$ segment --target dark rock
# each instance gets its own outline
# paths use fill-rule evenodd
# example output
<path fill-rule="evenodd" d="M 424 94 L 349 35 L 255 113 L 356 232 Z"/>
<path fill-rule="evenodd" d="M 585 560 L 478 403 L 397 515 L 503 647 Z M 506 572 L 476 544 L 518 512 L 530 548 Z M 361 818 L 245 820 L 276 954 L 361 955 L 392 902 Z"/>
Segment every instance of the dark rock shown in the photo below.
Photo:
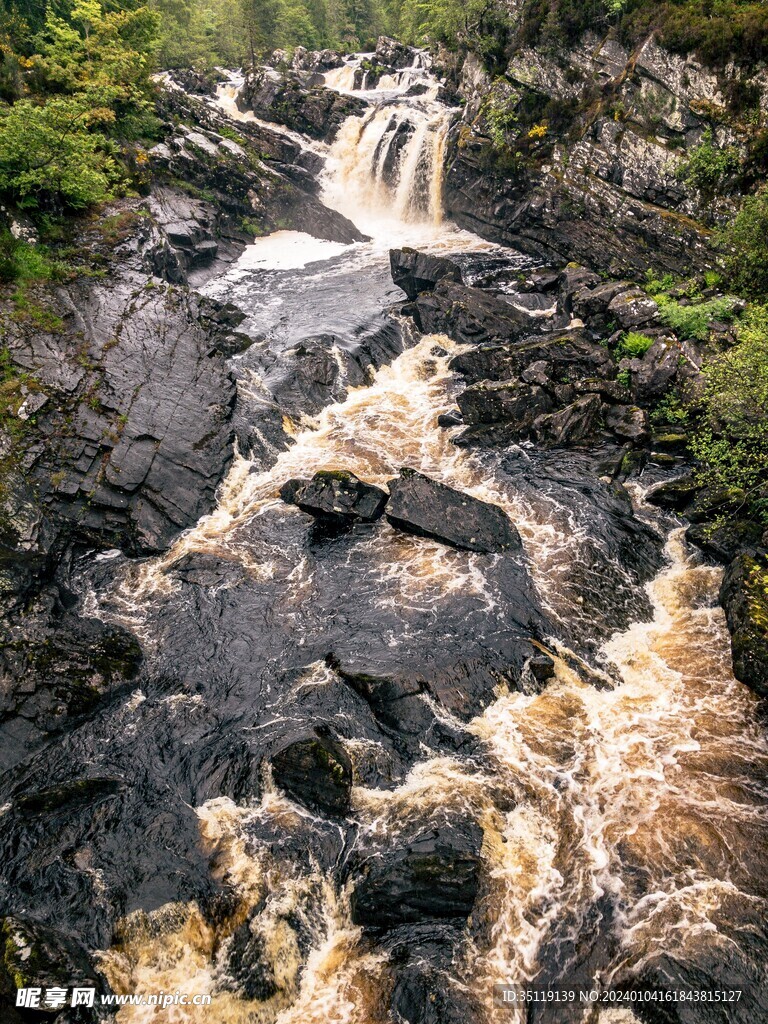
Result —
<path fill-rule="evenodd" d="M 470 915 L 477 892 L 483 831 L 473 821 L 441 823 L 410 836 L 398 836 L 392 847 L 361 858 L 353 876 L 356 880 L 351 899 L 353 922 L 372 928 L 388 928 L 410 922 L 422 922 L 426 918 L 464 918 Z"/>
<path fill-rule="evenodd" d="M 307 83 L 301 75 L 291 71 L 281 74 L 269 68 L 263 68 L 247 75 L 237 98 L 238 107 L 244 111 L 251 110 L 260 117 L 286 126 L 314 139 L 332 141 L 346 117 L 362 113 L 367 107 L 365 101 L 321 87 L 314 86 L 307 88 Z"/>
<path fill-rule="evenodd" d="M 415 301 L 414 317 L 419 328 L 424 333 L 444 333 L 456 341 L 466 344 L 479 344 L 491 341 L 508 341 L 536 331 L 536 320 L 529 314 L 516 308 L 502 297 L 494 296 L 447 279 L 438 282 L 433 291 L 420 294 Z"/>
<path fill-rule="evenodd" d="M 422 292 L 434 290 L 438 281 L 445 279 L 461 283 L 461 272 L 458 266 L 449 259 L 425 254 L 409 248 L 390 250 L 390 264 L 393 282 L 404 291 L 410 300 L 414 300 Z"/>
<path fill-rule="evenodd" d="M 462 425 L 464 421 L 460 411 L 451 411 L 439 415 L 437 420 L 438 426 L 445 428 L 450 428 Z"/>
<path fill-rule="evenodd" d="M 295 739 L 272 754 L 271 762 L 274 780 L 289 796 L 311 809 L 334 815 L 343 815 L 348 811 L 352 781 L 352 765 L 343 745 L 332 737 L 327 727 L 318 727 L 310 734 Z"/>
<path fill-rule="evenodd" d="M 677 374 L 681 358 L 681 348 L 675 340 L 668 337 L 660 337 L 650 347 L 632 374 L 632 389 L 641 403 L 646 404 L 655 403 L 668 392 Z"/>
<path fill-rule="evenodd" d="M 726 569 L 720 592 L 720 601 L 724 608 L 730 633 L 734 672 L 735 676 L 761 696 L 768 697 L 768 603 L 765 592 L 765 580 L 768 576 L 768 560 L 764 552 L 746 551 L 737 556 Z"/>
<path fill-rule="evenodd" d="M 591 439 L 601 424 L 601 416 L 602 404 L 598 395 L 592 394 L 581 398 L 560 411 L 539 417 L 535 424 L 535 433 L 540 441 L 550 446 L 558 446 L 574 444 Z"/>
<path fill-rule="evenodd" d="M 763 542 L 761 526 L 751 521 L 738 519 L 730 519 L 724 523 L 716 525 L 709 523 L 692 524 L 686 531 L 686 539 L 700 548 L 712 557 L 725 564 L 729 563 L 746 549 L 754 549 Z"/>
<path fill-rule="evenodd" d="M 573 315 L 582 319 L 592 326 L 597 322 L 601 323 L 608 319 L 607 314 L 611 303 L 616 297 L 629 291 L 636 292 L 636 287 L 629 281 L 612 281 L 593 286 L 581 287 L 572 297 L 572 309 Z"/>
<path fill-rule="evenodd" d="M 402 468 L 400 477 L 389 482 L 390 500 L 386 510 L 387 519 L 391 525 L 408 532 L 438 540 L 458 548 L 489 553 L 521 549 L 521 541 L 515 526 L 500 507 L 479 500 L 431 479 L 413 470 Z"/>
<path fill-rule="evenodd" d="M 555 664 L 553 659 L 548 655 L 543 652 L 539 652 L 528 660 L 527 664 L 531 674 L 537 682 L 541 683 L 545 682 L 554 676 L 555 672 Z"/>
<path fill-rule="evenodd" d="M 699 490 L 693 501 L 686 509 L 686 516 L 691 523 L 710 523 L 724 516 L 733 517 L 743 509 L 745 501 L 744 492 L 737 488 L 703 488 Z"/>
<path fill-rule="evenodd" d="M 403 1024 L 466 1024 L 470 1021 L 482 1019 L 482 1010 L 477 994 L 467 991 L 467 986 L 455 980 L 453 966 L 461 948 L 462 929 L 452 922 L 440 920 L 402 926 L 389 932 L 382 943 L 387 952 L 395 977 L 390 1004 L 393 1020 Z"/>
<path fill-rule="evenodd" d="M 291 67 L 296 70 L 307 71 L 315 73 L 327 71 L 340 66 L 343 62 L 343 56 L 336 51 L 329 49 L 318 51 L 308 51 L 303 47 L 295 47 Z"/>
<path fill-rule="evenodd" d="M 597 274 L 583 266 L 575 265 L 569 265 L 560 274 L 558 278 L 558 287 L 559 301 L 562 308 L 566 313 L 572 313 L 574 306 L 574 296 L 585 289 L 591 289 L 600 284 L 600 278 Z"/>
<path fill-rule="evenodd" d="M 376 62 L 396 70 L 411 67 L 417 54 L 416 50 L 390 37 L 380 36 L 377 41 L 374 55 Z"/>
<path fill-rule="evenodd" d="M 615 319 L 624 330 L 631 330 L 658 322 L 659 311 L 657 303 L 639 288 L 633 288 L 617 294 L 608 305 L 607 314 Z"/>
<path fill-rule="evenodd" d="M 95 968 L 85 950 L 65 933 L 28 919 L 7 916 L 0 919 L 0 938 L 4 952 L 0 961 L 0 1015 L 5 1024 L 37 1024 L 41 1021 L 63 1020 L 61 1008 L 16 1008 L 16 993 L 19 988 L 37 987 L 44 991 L 50 988 L 62 988 L 67 990 L 67 1001 L 73 987 L 95 988 L 97 994 L 94 1007 L 78 1007 L 67 1016 L 67 1024 L 96 1024 L 105 1020 L 107 1015 L 101 1009 L 100 996 L 109 994 L 111 990 L 104 979 Z"/>
<path fill-rule="evenodd" d="M 456 356 L 449 363 L 449 368 L 461 374 L 471 383 L 486 380 L 504 380 L 519 376 L 534 365 L 554 382 L 573 381 L 586 378 L 608 379 L 615 376 L 616 369 L 614 361 L 604 348 L 590 339 L 584 332 L 574 330 L 522 340 L 516 343 L 504 345 L 480 345 Z"/>
<path fill-rule="evenodd" d="M 699 488 L 693 476 L 687 474 L 671 480 L 664 481 L 649 488 L 645 495 L 645 500 L 650 503 L 659 507 L 675 511 L 681 512 L 691 503 Z"/>
<path fill-rule="evenodd" d="M 637 443 L 642 443 L 649 437 L 648 416 L 646 411 L 636 406 L 620 405 L 612 405 L 605 408 L 604 417 L 605 427 L 619 437 Z"/>
<path fill-rule="evenodd" d="M 362 481 L 349 471 L 319 471 L 309 481 L 299 482 L 292 480 L 280 491 L 282 499 L 296 505 L 303 511 L 320 519 L 330 520 L 338 523 L 371 522 L 381 517 L 388 499 L 386 491 Z"/>
<path fill-rule="evenodd" d="M 469 425 L 488 423 L 509 422 L 513 424 L 520 436 L 525 436 L 530 430 L 537 417 L 550 411 L 553 406 L 552 400 L 547 393 L 540 387 L 515 381 L 502 381 L 496 382 L 482 381 L 470 386 L 456 397 L 464 422 Z"/>

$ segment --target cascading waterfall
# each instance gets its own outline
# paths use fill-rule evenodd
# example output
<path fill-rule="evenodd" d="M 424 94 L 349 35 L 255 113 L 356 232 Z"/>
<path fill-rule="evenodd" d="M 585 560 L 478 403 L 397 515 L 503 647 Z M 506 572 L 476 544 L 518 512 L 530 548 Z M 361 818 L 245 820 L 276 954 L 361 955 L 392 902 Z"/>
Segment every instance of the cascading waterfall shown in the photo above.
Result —
<path fill-rule="evenodd" d="M 418 109 L 397 104 L 385 104 L 366 115 L 347 119 L 329 151 L 323 182 L 323 198 L 326 203 L 365 227 L 372 221 L 390 218 L 403 223 L 427 222 L 438 226 L 442 220 L 442 187 L 445 144 L 451 113 L 444 109 Z"/>

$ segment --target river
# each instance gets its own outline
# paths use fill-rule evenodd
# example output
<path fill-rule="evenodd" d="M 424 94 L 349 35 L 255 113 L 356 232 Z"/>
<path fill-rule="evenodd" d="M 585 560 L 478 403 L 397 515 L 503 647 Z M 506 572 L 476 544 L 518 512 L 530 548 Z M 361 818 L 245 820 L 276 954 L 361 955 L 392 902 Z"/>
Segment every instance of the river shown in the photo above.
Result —
<path fill-rule="evenodd" d="M 717 601 L 720 571 L 686 546 L 681 525 L 643 502 L 643 480 L 617 496 L 585 456 L 523 447 L 479 452 L 456 446 L 436 418 L 451 409 L 460 383 L 447 364 L 459 346 L 443 335 L 418 336 L 399 310 L 403 297 L 390 278 L 388 250 L 401 244 L 457 258 L 470 280 L 491 280 L 515 299 L 515 280 L 533 261 L 460 230 L 442 218 L 441 188 L 446 134 L 452 118 L 424 61 L 359 93 L 373 102 L 369 112 L 345 122 L 332 146 L 301 140 L 324 158 L 321 198 L 371 238 L 347 247 L 285 230 L 258 240 L 205 291 L 239 304 L 253 345 L 233 360 L 241 408 L 253 417 L 252 449 L 240 448 L 213 510 L 159 559 L 130 560 L 117 553 L 80 560 L 80 581 L 85 610 L 134 629 L 145 645 L 148 683 L 62 741 L 30 774 L 64 771 L 133 778 L 133 790 L 116 808 L 72 829 L 72 847 L 88 850 L 94 883 L 80 916 L 115 992 L 212 992 L 210 1008 L 174 1008 L 163 1020 L 223 1024 L 380 1024 L 426 985 L 423 1022 L 636 1020 L 630 1008 L 494 1010 L 493 984 L 532 982 L 607 988 L 665 976 L 674 984 L 765 989 L 764 923 L 768 885 L 759 850 L 765 849 L 768 746 L 753 695 L 732 676 L 727 629 Z M 379 524 L 325 537 L 276 494 L 286 480 L 322 469 L 350 469 L 371 483 L 384 485 L 405 465 L 506 509 L 523 537 L 522 555 L 486 555 L 457 550 Z M 417 923 L 383 936 L 352 923 L 347 863 L 354 849 L 386 851 L 415 830 L 459 819 L 482 828 L 480 888 L 470 919 Z M 313 815 L 281 794 L 260 758 L 277 740 L 317 720 L 333 723 L 355 766 L 351 813 L 341 822 Z M 386 676 L 402 672 L 431 681 L 444 700 L 423 697 L 413 736 L 392 739 L 340 682 L 328 654 Z M 556 664 L 547 687 L 515 688 L 509 666 L 518 630 L 531 622 Z M 323 353 L 327 373 L 296 386 L 297 361 L 306 348 Z M 691 1016 L 651 1020 L 758 1020 L 743 1009 L 706 1006 Z M 351 91 L 358 59 L 329 74 L 328 86 Z M 92 922 L 100 902 L 122 909 L 113 932 Z M 222 85 L 217 103 L 237 118 L 238 80 Z M 125 1007 L 119 1024 L 158 1021 L 151 1008 Z M 416 80 L 427 90 L 406 96 Z"/>

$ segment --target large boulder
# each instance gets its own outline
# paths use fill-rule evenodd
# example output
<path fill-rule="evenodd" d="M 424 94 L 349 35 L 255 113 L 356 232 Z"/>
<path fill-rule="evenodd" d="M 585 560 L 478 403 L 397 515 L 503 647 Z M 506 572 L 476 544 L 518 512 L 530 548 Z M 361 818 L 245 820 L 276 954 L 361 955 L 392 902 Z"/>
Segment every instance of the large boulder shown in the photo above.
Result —
<path fill-rule="evenodd" d="M 591 439 L 601 424 L 601 413 L 602 405 L 598 395 L 591 394 L 584 396 L 557 412 L 540 417 L 536 422 L 535 427 L 536 436 L 542 442 L 550 446 L 559 446 L 578 443 Z"/>
<path fill-rule="evenodd" d="M 237 97 L 237 106 L 243 111 L 252 111 L 259 117 L 285 126 L 315 139 L 331 141 L 347 117 L 361 114 L 367 106 L 364 100 L 312 85 L 308 89 L 306 78 L 302 73 L 292 72 L 280 73 L 266 67 L 249 73 Z"/>
<path fill-rule="evenodd" d="M 392 849 L 372 851 L 370 855 L 362 857 L 355 873 L 358 877 L 352 895 L 352 918 L 355 923 L 378 928 L 386 928 L 430 918 L 466 918 L 471 912 L 477 892 L 483 830 L 472 821 L 456 822 L 447 821 L 425 828 L 414 835 L 398 837 Z"/>
<path fill-rule="evenodd" d="M 459 343 L 474 345 L 484 343 L 515 340 L 526 334 L 533 334 L 536 330 L 536 320 L 527 312 L 519 309 L 504 298 L 443 278 L 431 292 L 424 292 L 417 297 L 413 308 L 414 318 L 422 333 L 444 333 Z"/>
<path fill-rule="evenodd" d="M 552 400 L 542 387 L 517 381 L 481 381 L 470 386 L 457 396 L 457 401 L 465 423 L 471 425 L 487 423 L 510 422 L 516 426 L 521 436 L 529 431 L 537 417 L 549 412 L 553 406 Z"/>
<path fill-rule="evenodd" d="M 297 505 L 301 510 L 319 519 L 341 524 L 374 521 L 382 516 L 387 500 L 386 491 L 364 482 L 350 471 L 319 471 L 309 481 L 289 480 L 280 490 L 281 497 L 288 503 Z"/>
<path fill-rule="evenodd" d="M 438 281 L 445 279 L 461 283 L 461 270 L 451 259 L 421 253 L 414 249 L 406 248 L 390 250 L 390 265 L 393 282 L 404 291 L 410 300 L 414 300 L 422 292 L 434 290 Z"/>
<path fill-rule="evenodd" d="M 414 48 L 400 42 L 388 36 L 380 36 L 377 41 L 374 55 L 376 62 L 397 70 L 413 66 L 417 52 Z"/>
<path fill-rule="evenodd" d="M 288 796 L 311 809 L 335 815 L 342 815 L 348 812 L 352 782 L 352 767 L 350 759 L 341 743 L 332 737 L 327 727 L 321 726 L 306 734 L 292 739 L 273 754 L 271 760 L 274 781 Z"/>
<path fill-rule="evenodd" d="M 520 550 L 521 542 L 517 529 L 501 508 L 453 489 L 411 469 L 401 469 L 399 478 L 389 481 L 390 499 L 386 512 L 387 521 L 398 529 L 437 540 L 457 548 L 487 553 Z"/>

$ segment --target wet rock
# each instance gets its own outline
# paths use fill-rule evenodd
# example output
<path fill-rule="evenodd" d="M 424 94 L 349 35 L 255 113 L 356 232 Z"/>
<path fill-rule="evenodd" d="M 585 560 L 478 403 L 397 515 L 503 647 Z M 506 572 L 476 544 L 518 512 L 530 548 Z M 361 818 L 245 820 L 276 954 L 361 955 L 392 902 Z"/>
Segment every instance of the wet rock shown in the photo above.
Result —
<path fill-rule="evenodd" d="M 389 481 L 390 499 L 385 512 L 389 523 L 399 529 L 441 541 L 454 547 L 487 553 L 520 550 L 521 542 L 517 529 L 500 507 L 479 500 L 431 479 L 413 470 L 402 468 L 399 478 Z"/>
<path fill-rule="evenodd" d="M 296 70 L 307 71 L 315 73 L 327 71 L 340 66 L 343 62 L 343 56 L 336 51 L 329 49 L 308 52 L 304 47 L 295 47 L 291 67 Z"/>
<path fill-rule="evenodd" d="M 464 421 L 460 411 L 455 411 L 453 410 L 446 413 L 440 414 L 437 420 L 438 426 L 445 428 L 450 428 L 462 425 Z"/>
<path fill-rule="evenodd" d="M 461 270 L 452 260 L 422 253 L 410 248 L 390 249 L 390 264 L 393 282 L 404 291 L 410 300 L 414 300 L 422 292 L 434 290 L 438 281 L 445 279 L 461 283 Z"/>
<path fill-rule="evenodd" d="M 545 683 L 555 675 L 555 662 L 550 656 L 543 652 L 537 652 L 526 662 L 526 668 L 537 685 Z"/>
<path fill-rule="evenodd" d="M 317 518 L 328 520 L 341 524 L 374 521 L 382 516 L 388 497 L 385 491 L 362 481 L 350 471 L 319 471 L 308 481 L 291 480 L 279 491 L 283 500 L 296 505 L 303 511 Z"/>
<path fill-rule="evenodd" d="M 135 678 L 143 658 L 138 641 L 125 628 L 81 617 L 62 609 L 58 593 L 51 589 L 37 598 L 34 609 L 9 618 L 0 655 L 0 736 L 2 740 L 1 768 L 6 768 L 25 756 L 28 746 L 48 734 L 59 732 L 78 717 L 94 710 L 102 701 Z"/>
<path fill-rule="evenodd" d="M 360 858 L 353 872 L 355 883 L 351 899 L 353 922 L 375 928 L 388 928 L 410 922 L 420 922 L 427 918 L 463 918 L 470 915 L 477 892 L 483 830 L 472 821 L 460 822 L 446 821 L 410 835 L 396 837 L 391 847 Z"/>
<path fill-rule="evenodd" d="M 387 36 L 380 36 L 377 41 L 374 55 L 377 62 L 386 65 L 391 68 L 398 70 L 412 66 L 417 53 L 415 49 Z"/>
<path fill-rule="evenodd" d="M 100 1004 L 100 996 L 111 991 L 105 980 L 94 967 L 85 950 L 66 934 L 29 919 L 9 916 L 0 919 L 0 935 L 3 951 L 0 961 L 0 1015 L 6 1024 L 31 1024 L 62 1019 L 62 1008 L 16 1008 L 16 989 L 34 987 L 42 989 L 62 988 L 67 990 L 67 1006 L 72 988 L 94 988 L 96 992 L 96 1003 Z M 98 1005 L 90 1008 L 79 1007 L 69 1013 L 66 1019 L 73 1024 L 98 1024 L 109 1016 Z"/>
<path fill-rule="evenodd" d="M 342 94 L 329 89 L 312 85 L 308 88 L 305 80 L 301 75 L 294 72 L 279 73 L 269 68 L 263 68 L 248 74 L 237 98 L 238 107 L 244 111 L 253 111 L 258 117 L 276 122 L 317 140 L 332 141 L 346 117 L 362 113 L 368 105 L 362 99 Z"/>
<path fill-rule="evenodd" d="M 616 372 L 615 363 L 608 352 L 583 332 L 576 330 L 529 338 L 507 345 L 479 345 L 454 357 L 449 364 L 449 368 L 461 374 L 470 382 L 504 380 L 521 375 L 534 366 L 553 382 L 575 381 L 587 378 L 604 380 L 614 377 Z"/>
<path fill-rule="evenodd" d="M 720 562 L 727 564 L 746 550 L 751 550 L 761 545 L 762 537 L 762 528 L 754 522 L 741 519 L 731 519 L 723 523 L 715 525 L 710 523 L 691 524 L 686 532 L 686 539 Z"/>
<path fill-rule="evenodd" d="M 730 563 L 725 572 L 720 592 L 720 601 L 726 613 L 727 622 L 730 633 L 734 672 L 735 676 L 761 696 L 768 697 L 768 603 L 765 592 L 766 580 L 768 576 L 768 559 L 764 552 L 754 550 L 741 553 Z"/>
<path fill-rule="evenodd" d="M 343 815 L 348 811 L 352 781 L 352 767 L 351 762 L 342 744 L 333 738 L 328 728 L 320 726 L 308 735 L 296 738 L 273 753 L 271 760 L 275 783 L 293 799 L 313 810 L 333 815 Z"/>
<path fill-rule="evenodd" d="M 508 341 L 536 331 L 536 320 L 526 312 L 518 309 L 505 299 L 462 285 L 455 281 L 444 279 L 437 283 L 433 291 L 420 294 L 415 301 L 414 317 L 419 328 L 424 333 L 444 333 L 460 343 L 476 345 L 493 341 Z"/>
<path fill-rule="evenodd" d="M 682 512 L 692 501 L 699 489 L 694 477 L 690 473 L 671 480 L 664 481 L 651 487 L 645 494 L 645 500 L 653 505 L 678 512 Z"/>
<path fill-rule="evenodd" d="M 478 994 L 467 991 L 467 987 L 456 980 L 453 965 L 460 950 L 463 937 L 462 929 L 449 921 L 442 920 L 403 926 L 393 929 L 383 938 L 382 945 L 386 951 L 395 976 L 390 1002 L 393 1019 L 402 1024 L 465 1024 L 483 1018 Z"/>
<path fill-rule="evenodd" d="M 601 416 L 602 404 L 598 395 L 592 394 L 579 399 L 560 411 L 539 417 L 535 424 L 535 433 L 540 441 L 550 446 L 558 446 L 576 444 L 590 439 L 601 426 Z"/>
<path fill-rule="evenodd" d="M 464 422 L 469 425 L 504 422 L 512 424 L 519 435 L 524 436 L 529 432 L 535 420 L 552 409 L 553 403 L 547 392 L 537 385 L 527 384 L 517 381 L 502 381 L 496 382 L 482 381 L 472 385 L 457 396 L 457 400 Z"/>

